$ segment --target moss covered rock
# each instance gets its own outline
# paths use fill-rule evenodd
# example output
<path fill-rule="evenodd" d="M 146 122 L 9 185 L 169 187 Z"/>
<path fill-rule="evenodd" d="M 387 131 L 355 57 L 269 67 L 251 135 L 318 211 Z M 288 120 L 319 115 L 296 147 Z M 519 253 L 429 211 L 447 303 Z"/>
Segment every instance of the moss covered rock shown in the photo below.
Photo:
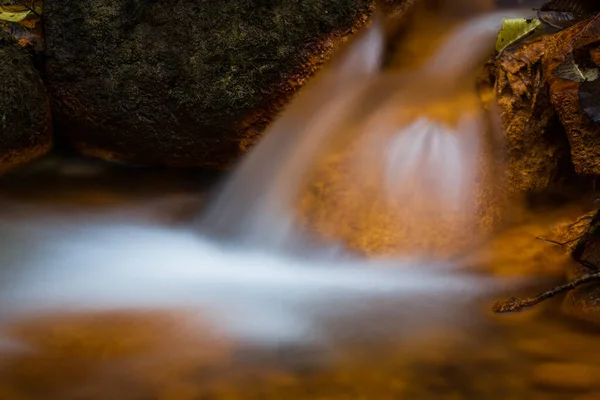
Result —
<path fill-rule="evenodd" d="M 295 91 L 317 68 L 340 40 L 364 23 L 373 8 L 373 0 L 311 0 L 305 1 L 213 0 L 114 0 L 83 0 L 77 1 L 45 0 L 48 85 L 53 99 L 53 110 L 59 132 L 83 154 L 141 164 L 159 164 L 175 166 L 225 166 L 254 142 L 265 126 Z"/>
<path fill-rule="evenodd" d="M 43 154 L 51 148 L 51 120 L 50 109 L 46 91 L 38 73 L 31 61 L 29 54 L 17 46 L 16 41 L 0 30 L 0 173 L 13 166 L 24 163 Z"/>

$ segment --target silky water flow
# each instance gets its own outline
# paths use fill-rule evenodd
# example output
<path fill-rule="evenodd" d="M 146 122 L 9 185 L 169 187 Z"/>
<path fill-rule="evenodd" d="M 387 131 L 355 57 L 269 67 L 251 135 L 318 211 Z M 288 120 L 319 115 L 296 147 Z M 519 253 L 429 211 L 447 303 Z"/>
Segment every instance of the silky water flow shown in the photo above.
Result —
<path fill-rule="evenodd" d="M 44 318 L 110 312 L 151 312 L 158 310 L 186 316 L 179 320 L 190 339 L 167 344 L 169 357 L 188 356 L 191 350 L 181 342 L 209 351 L 202 340 L 265 346 L 330 344 L 343 335 L 369 334 L 372 326 L 408 340 L 428 332 L 475 322 L 482 306 L 476 301 L 508 283 L 460 269 L 447 250 L 473 244 L 483 233 L 479 224 L 488 200 L 495 199 L 484 171 L 493 159 L 487 145 L 499 139 L 493 106 L 483 107 L 480 93 L 475 90 L 472 71 L 489 53 L 506 12 L 478 16 L 446 34 L 438 49 L 417 70 L 383 66 L 386 41 L 385 24 L 379 18 L 305 88 L 224 183 L 193 227 L 176 227 L 135 220 L 119 214 L 70 216 L 66 213 L 49 215 L 21 205 L 0 220 L 0 303 L 1 351 L 12 353 L 36 353 L 36 345 L 17 328 Z M 387 303 L 385 316 L 373 311 Z"/>

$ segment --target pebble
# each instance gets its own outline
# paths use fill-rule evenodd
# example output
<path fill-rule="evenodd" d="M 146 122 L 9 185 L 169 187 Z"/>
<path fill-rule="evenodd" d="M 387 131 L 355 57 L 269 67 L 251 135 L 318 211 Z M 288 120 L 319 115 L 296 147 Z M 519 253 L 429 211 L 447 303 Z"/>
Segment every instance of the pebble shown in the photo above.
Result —
<path fill-rule="evenodd" d="M 570 363 L 544 363 L 535 367 L 533 371 L 532 382 L 537 386 L 551 389 L 581 391 L 600 386 L 600 367 L 586 364 Z"/>

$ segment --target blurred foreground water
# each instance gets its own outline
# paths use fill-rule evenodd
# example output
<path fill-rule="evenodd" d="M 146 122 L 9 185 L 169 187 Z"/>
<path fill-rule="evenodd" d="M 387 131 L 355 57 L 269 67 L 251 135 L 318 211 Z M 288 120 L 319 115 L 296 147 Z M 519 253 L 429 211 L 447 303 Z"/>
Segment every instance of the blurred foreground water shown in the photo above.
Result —
<path fill-rule="evenodd" d="M 493 300 L 563 278 L 569 261 L 563 251 L 535 238 L 552 235 L 556 222 L 573 220 L 587 209 L 574 205 L 556 210 L 523 210 L 518 223 L 499 231 L 493 216 L 504 215 L 501 138 L 493 104 L 473 87 L 474 70 L 486 56 L 501 23 L 501 14 L 486 14 L 446 34 L 408 38 L 408 47 L 429 44 L 431 52 L 422 63 L 411 68 L 385 70 L 382 59 L 386 39 L 385 26 L 376 22 L 300 95 L 205 206 L 203 202 L 215 178 L 203 173 L 135 169 L 73 159 L 48 159 L 0 181 L 0 399 L 455 399 L 585 399 L 600 395 L 600 373 L 597 329 L 562 316 L 557 301 L 516 316 L 495 317 L 488 312 Z"/>
<path fill-rule="evenodd" d="M 8 399 L 431 399 L 591 399 L 600 394 L 599 330 L 561 315 L 558 300 L 523 314 L 495 317 L 488 312 L 492 300 L 520 291 L 509 286 L 474 298 L 443 272 L 414 274 L 397 296 L 385 291 L 395 287 L 393 275 L 357 274 L 351 268 L 340 274 L 322 269 L 323 265 L 303 261 L 303 266 L 315 269 L 306 273 L 293 270 L 294 262 L 276 264 L 263 254 L 237 256 L 233 248 L 220 255 L 206 243 L 200 255 L 193 252 L 196 241 L 188 237 L 188 215 L 201 209 L 201 199 L 214 178 L 201 171 L 183 173 L 78 164 L 64 160 L 55 166 L 2 179 L 2 277 L 0 293 L 4 326 L 0 352 L 0 398 Z M 584 207 L 564 207 L 531 215 L 498 236 L 487 249 L 494 254 L 478 268 L 494 276 L 534 276 L 540 287 L 560 278 L 568 262 L 561 250 L 535 239 L 535 235 L 551 236 L 552 223 L 579 215 Z M 197 300 L 232 311 L 221 326 L 195 307 Z M 206 265 L 224 268 L 223 276 L 197 275 L 185 267 L 189 260 L 200 272 Z M 36 312 L 11 319 L 9 309 L 34 303 Z M 20 271 L 6 271 L 8 259 L 19 260 Z M 463 285 L 474 285 L 473 277 L 467 277 Z M 226 271 L 238 274 L 234 283 Z M 307 335 L 294 337 L 289 330 Z M 122 303 L 131 307 L 114 307 Z"/>

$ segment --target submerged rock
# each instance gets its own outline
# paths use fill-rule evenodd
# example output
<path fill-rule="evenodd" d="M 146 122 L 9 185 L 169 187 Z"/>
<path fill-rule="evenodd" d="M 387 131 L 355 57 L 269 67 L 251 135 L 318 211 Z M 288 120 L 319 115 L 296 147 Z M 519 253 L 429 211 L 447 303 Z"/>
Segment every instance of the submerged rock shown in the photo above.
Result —
<path fill-rule="evenodd" d="M 178 0 L 167 3 L 151 0 L 118 0 L 111 2 L 96 0 L 67 1 L 47 0 L 45 6 L 47 61 L 47 75 L 57 126 L 61 134 L 82 153 L 103 158 L 141 164 L 160 164 L 174 166 L 225 166 L 255 141 L 266 125 L 294 92 L 314 72 L 340 40 L 365 23 L 373 7 L 373 0 L 318 0 L 306 2 L 239 0 L 205 1 Z"/>
<path fill-rule="evenodd" d="M 52 142 L 51 135 L 51 117 L 49 104 L 46 91 L 38 73 L 33 64 L 28 53 L 17 46 L 17 42 L 0 29 L 0 173 L 16 165 L 22 164 L 43 154 L 49 150 Z"/>
<path fill-rule="evenodd" d="M 532 381 L 534 385 L 554 390 L 583 391 L 588 390 L 593 387 L 598 387 L 600 379 L 600 369 L 596 365 L 565 362 L 550 362 L 536 365 L 532 372 Z"/>

